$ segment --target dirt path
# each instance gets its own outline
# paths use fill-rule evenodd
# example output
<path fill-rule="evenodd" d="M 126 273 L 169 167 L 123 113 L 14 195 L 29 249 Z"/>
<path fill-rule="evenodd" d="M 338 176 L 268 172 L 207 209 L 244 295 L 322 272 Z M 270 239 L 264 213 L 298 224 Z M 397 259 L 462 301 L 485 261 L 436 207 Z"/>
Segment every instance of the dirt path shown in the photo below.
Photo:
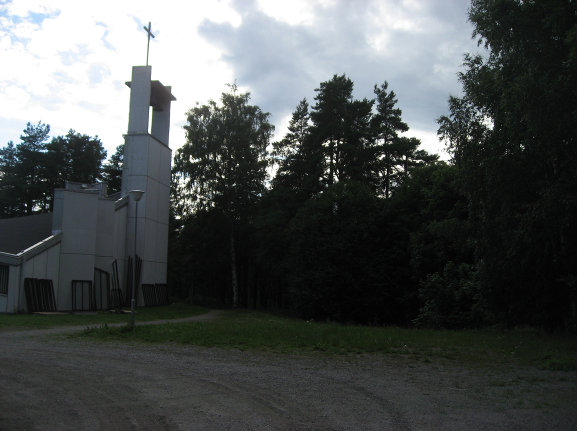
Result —
<path fill-rule="evenodd" d="M 466 369 L 454 364 L 429 364 L 380 355 L 365 355 L 357 357 L 293 356 L 167 345 L 151 346 L 114 344 L 47 336 L 72 330 L 59 328 L 53 330 L 0 333 L 0 430 L 390 430 L 577 430 L 577 373 L 541 371 L 533 369 Z M 195 319 L 205 319 L 213 317 L 205 315 Z"/>

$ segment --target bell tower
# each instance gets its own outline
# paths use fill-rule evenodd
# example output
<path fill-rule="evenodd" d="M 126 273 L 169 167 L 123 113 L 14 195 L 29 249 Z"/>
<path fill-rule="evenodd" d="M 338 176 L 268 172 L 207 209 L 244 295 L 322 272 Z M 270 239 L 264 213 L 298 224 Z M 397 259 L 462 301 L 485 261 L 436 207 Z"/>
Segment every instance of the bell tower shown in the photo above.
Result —
<path fill-rule="evenodd" d="M 128 129 L 125 139 L 121 192 L 124 197 L 131 191 L 137 190 L 143 191 L 142 197 L 137 203 L 131 198 L 129 202 L 128 219 L 126 230 L 126 257 L 136 254 L 142 258 L 141 283 L 148 284 L 166 284 L 171 170 L 171 150 L 169 146 L 170 111 L 172 101 L 177 99 L 172 95 L 170 86 L 164 86 L 161 82 L 151 80 L 151 66 L 133 66 L 132 71 L 132 81 L 125 83 L 130 89 L 130 105 Z"/>

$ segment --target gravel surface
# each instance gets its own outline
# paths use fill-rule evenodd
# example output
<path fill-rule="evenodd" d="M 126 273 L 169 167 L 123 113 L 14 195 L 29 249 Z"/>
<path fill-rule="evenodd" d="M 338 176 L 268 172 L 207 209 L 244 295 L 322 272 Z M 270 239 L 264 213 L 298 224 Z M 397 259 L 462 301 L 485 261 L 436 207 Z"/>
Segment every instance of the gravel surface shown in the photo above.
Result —
<path fill-rule="evenodd" d="M 235 351 L 175 345 L 129 345 L 55 336 L 78 329 L 60 328 L 55 330 L 0 332 L 0 430 L 577 430 L 577 373 L 544 371 L 533 368 L 493 367 L 467 368 L 454 363 L 425 363 L 397 356 L 375 355 L 346 356 L 294 355 Z"/>

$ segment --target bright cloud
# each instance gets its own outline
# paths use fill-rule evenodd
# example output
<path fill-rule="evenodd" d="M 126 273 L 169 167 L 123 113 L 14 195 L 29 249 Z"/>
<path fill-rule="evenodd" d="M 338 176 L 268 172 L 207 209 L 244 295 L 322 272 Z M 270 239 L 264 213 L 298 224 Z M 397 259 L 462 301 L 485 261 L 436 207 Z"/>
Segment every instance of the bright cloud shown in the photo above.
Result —
<path fill-rule="evenodd" d="M 139 0 L 86 2 L 74 0 L 8 0 L 0 4 L 0 99 L 0 146 L 11 140 L 17 141 L 26 122 L 42 121 L 51 125 L 53 135 L 64 134 L 71 128 L 79 132 L 99 136 L 110 154 L 123 141 L 122 134 L 126 131 L 129 90 L 123 83 L 130 80 L 131 66 L 144 64 L 146 53 L 146 32 L 142 29 L 150 20 L 155 38 L 150 41 L 150 63 L 153 67 L 153 77 L 172 87 L 176 98 L 172 112 L 171 147 L 176 150 L 184 141 L 185 112 L 197 103 L 219 98 L 226 85 L 236 79 L 241 88 L 251 92 L 253 102 L 272 114 L 279 138 L 284 133 L 290 114 L 300 99 L 307 97 L 312 104 L 315 88 L 334 74 L 346 73 L 355 83 L 356 97 L 372 97 L 372 86 L 387 80 L 397 95 L 405 120 L 429 151 L 438 151 L 435 118 L 445 113 L 448 94 L 460 92 L 456 76 L 464 52 L 477 48 L 470 36 L 472 30 L 466 21 L 466 0 L 358 0 L 297 0 L 282 2 L 274 0 L 230 1 L 150 2 Z"/>

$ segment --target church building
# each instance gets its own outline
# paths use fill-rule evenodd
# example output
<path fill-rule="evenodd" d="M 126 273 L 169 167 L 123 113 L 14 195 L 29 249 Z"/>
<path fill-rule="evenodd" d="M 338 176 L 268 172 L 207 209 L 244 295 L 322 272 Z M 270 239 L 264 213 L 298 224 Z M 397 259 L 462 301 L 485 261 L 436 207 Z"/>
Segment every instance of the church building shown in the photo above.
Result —
<path fill-rule="evenodd" d="M 171 102 L 175 100 L 170 87 L 151 79 L 151 66 L 135 66 L 132 70 L 132 80 L 126 83 L 130 90 L 130 104 L 128 130 L 125 139 L 121 192 L 107 196 L 105 184 L 86 184 L 67 182 L 65 188 L 54 190 L 54 211 L 50 213 L 0 220 L 0 313 L 67 311 L 82 311 L 115 308 L 129 305 L 134 285 L 137 306 L 161 304 L 169 301 L 166 284 L 171 163 L 171 152 L 169 145 L 170 112 Z"/>

